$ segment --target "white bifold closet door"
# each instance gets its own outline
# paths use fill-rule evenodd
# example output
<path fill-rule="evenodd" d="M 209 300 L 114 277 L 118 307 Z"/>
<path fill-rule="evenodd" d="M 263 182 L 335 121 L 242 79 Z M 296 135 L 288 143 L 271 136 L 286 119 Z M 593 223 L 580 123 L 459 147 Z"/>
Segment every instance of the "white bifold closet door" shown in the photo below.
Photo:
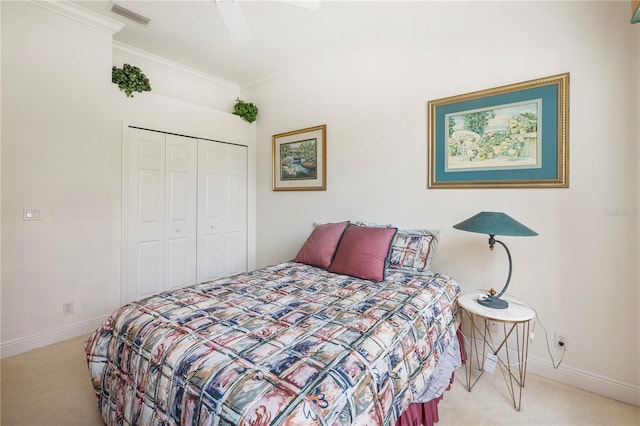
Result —
<path fill-rule="evenodd" d="M 202 140 L 198 140 L 198 223 L 197 278 L 200 282 L 245 271 L 247 267 L 247 147 Z"/>
<path fill-rule="evenodd" d="M 246 147 L 133 128 L 129 128 L 125 160 L 125 234 L 123 264 L 122 303 L 137 299 L 165 290 L 192 284 L 246 270 L 247 264 L 247 153 Z"/>
<path fill-rule="evenodd" d="M 124 298 L 128 301 L 181 285 L 196 283 L 197 177 L 197 141 L 192 138 L 130 128 L 127 149 L 127 217 L 127 254 L 126 281 Z"/>

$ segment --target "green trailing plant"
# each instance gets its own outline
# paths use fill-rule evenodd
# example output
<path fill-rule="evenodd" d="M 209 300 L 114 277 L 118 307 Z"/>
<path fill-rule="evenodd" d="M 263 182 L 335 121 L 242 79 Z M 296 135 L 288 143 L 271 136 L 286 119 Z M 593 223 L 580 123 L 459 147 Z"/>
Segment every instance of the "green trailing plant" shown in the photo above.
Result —
<path fill-rule="evenodd" d="M 112 82 L 117 85 L 121 91 L 124 91 L 127 97 L 133 97 L 133 92 L 139 92 L 139 93 L 151 91 L 149 80 L 145 74 L 141 72 L 140 68 L 125 63 L 122 68 L 112 67 Z"/>
<path fill-rule="evenodd" d="M 254 122 L 256 120 L 258 112 L 258 107 L 252 103 L 244 101 L 236 97 L 236 102 L 233 110 L 233 114 L 240 116 L 244 120 L 250 123 Z"/>

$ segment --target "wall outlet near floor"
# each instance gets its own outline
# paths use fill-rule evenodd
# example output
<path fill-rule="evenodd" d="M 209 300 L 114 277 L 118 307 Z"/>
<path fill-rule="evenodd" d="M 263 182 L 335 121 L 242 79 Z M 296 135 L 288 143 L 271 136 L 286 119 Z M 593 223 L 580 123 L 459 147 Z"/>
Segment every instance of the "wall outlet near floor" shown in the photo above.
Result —
<path fill-rule="evenodd" d="M 74 313 L 74 308 L 73 301 L 69 301 L 71 302 L 67 302 L 63 303 L 63 308 L 62 306 L 63 314 L 64 315 L 70 315 Z"/>
<path fill-rule="evenodd" d="M 555 337 L 554 341 L 556 349 L 566 350 L 567 348 L 568 340 L 568 336 L 566 333 L 558 332 L 557 331 L 554 333 Z"/>

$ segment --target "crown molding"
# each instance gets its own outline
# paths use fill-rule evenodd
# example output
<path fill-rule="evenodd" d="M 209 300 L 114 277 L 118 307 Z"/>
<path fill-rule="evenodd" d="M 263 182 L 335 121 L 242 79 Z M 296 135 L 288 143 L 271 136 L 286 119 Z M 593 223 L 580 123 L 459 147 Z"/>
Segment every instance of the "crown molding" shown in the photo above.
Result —
<path fill-rule="evenodd" d="M 125 24 L 98 14 L 94 12 L 76 5 L 64 1 L 46 0 L 28 0 L 30 3 L 63 16 L 90 26 L 113 35 L 122 29 Z"/>
<path fill-rule="evenodd" d="M 113 52 L 124 57 L 132 59 L 146 60 L 177 71 L 195 78 L 203 80 L 213 84 L 237 91 L 239 89 L 237 84 L 214 76 L 209 74 L 170 60 L 165 58 L 123 43 L 113 40 Z"/>

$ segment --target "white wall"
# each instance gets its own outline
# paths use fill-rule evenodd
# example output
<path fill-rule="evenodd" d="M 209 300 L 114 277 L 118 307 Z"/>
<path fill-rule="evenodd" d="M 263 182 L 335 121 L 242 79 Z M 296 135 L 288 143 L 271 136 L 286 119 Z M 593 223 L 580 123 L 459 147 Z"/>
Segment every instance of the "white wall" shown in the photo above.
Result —
<path fill-rule="evenodd" d="M 552 370 L 540 323 L 530 350 L 529 370 L 639 405 L 640 401 L 639 232 L 639 174 L 638 90 L 640 25 L 630 26 L 628 2 L 411 2 L 398 4 L 399 13 L 414 16 L 413 24 L 401 24 L 390 15 L 390 32 L 367 44 L 357 39 L 331 59 L 329 55 L 310 59 L 287 75 L 241 92 L 260 107 L 257 138 L 257 264 L 261 266 L 293 258 L 316 222 L 360 219 L 395 224 L 403 228 L 430 227 L 442 229 L 442 239 L 433 269 L 456 277 L 465 291 L 503 285 L 507 272 L 504 252 L 487 250 L 487 238 L 451 229 L 452 225 L 482 210 L 504 211 L 540 233 L 536 238 L 504 238 L 514 256 L 514 272 L 510 292 L 533 305 L 550 334 L 557 330 L 568 335 L 569 348 L 559 371 Z M 570 71 L 570 189 L 487 189 L 427 190 L 427 104 L 430 100 L 562 73 Z M 327 192 L 272 192 L 271 135 L 327 123 L 328 185 Z"/>
<path fill-rule="evenodd" d="M 250 171 L 255 163 L 255 127 L 228 113 L 213 108 L 222 105 L 232 105 L 239 89 L 200 77 L 200 81 L 193 81 L 183 93 L 177 85 L 159 84 L 159 93 L 135 94 L 134 98 L 126 98 L 111 81 L 111 66 L 122 57 L 114 58 L 111 33 L 47 10 L 29 2 L 2 2 L 2 315 L 1 319 L 2 357 L 92 331 L 101 319 L 120 305 L 122 165 L 122 125 L 133 124 L 200 137 L 249 145 Z M 164 66 L 157 58 L 151 61 L 130 56 L 128 62 L 142 67 L 153 83 L 171 74 L 183 83 L 194 74 L 177 78 L 176 68 Z M 255 188 L 250 186 L 250 265 L 255 264 Z M 45 219 L 35 222 L 22 221 L 24 207 L 42 207 Z M 187 103 L 188 91 L 199 85 L 201 92 L 210 94 L 214 99 L 196 99 Z M 74 301 L 75 314 L 62 316 L 62 303 Z"/>
<path fill-rule="evenodd" d="M 444 233 L 433 269 L 455 276 L 466 290 L 502 284 L 506 259 L 499 251 L 490 254 L 484 237 L 453 230 L 450 226 L 482 210 L 503 210 L 540 233 L 536 238 L 505 238 L 515 258 L 511 292 L 535 306 L 548 331 L 560 330 L 569 336 L 569 349 L 560 371 L 551 371 L 539 326 L 531 349 L 529 369 L 618 398 L 638 403 L 640 372 L 638 208 L 639 113 L 640 25 L 630 26 L 627 2 L 469 2 L 412 2 L 397 5 L 415 19 L 412 26 L 392 18 L 373 43 L 345 39 L 338 56 L 313 57 L 288 76 L 243 91 L 242 97 L 260 105 L 257 127 L 219 110 L 231 105 L 237 93 L 227 87 L 205 88 L 216 99 L 194 99 L 171 83 L 168 70 L 147 57 L 139 60 L 160 92 L 125 98 L 110 81 L 110 66 L 123 58 L 112 52 L 111 35 L 25 2 L 1 2 L 2 34 L 2 223 L 2 356 L 88 331 L 119 304 L 121 229 L 121 130 L 123 122 L 175 128 L 204 137 L 250 143 L 250 162 L 257 159 L 256 185 L 257 203 L 257 265 L 265 265 L 293 257 L 311 229 L 312 222 L 352 219 L 392 222 L 402 227 L 437 227 Z M 429 100 L 570 71 L 571 75 L 570 189 L 426 190 L 426 105 Z M 271 192 L 271 135 L 320 124 L 328 125 L 328 190 L 324 192 Z M 23 207 L 43 207 L 43 222 L 22 222 Z M 76 314 L 62 317 L 62 302 L 74 300 Z"/>

